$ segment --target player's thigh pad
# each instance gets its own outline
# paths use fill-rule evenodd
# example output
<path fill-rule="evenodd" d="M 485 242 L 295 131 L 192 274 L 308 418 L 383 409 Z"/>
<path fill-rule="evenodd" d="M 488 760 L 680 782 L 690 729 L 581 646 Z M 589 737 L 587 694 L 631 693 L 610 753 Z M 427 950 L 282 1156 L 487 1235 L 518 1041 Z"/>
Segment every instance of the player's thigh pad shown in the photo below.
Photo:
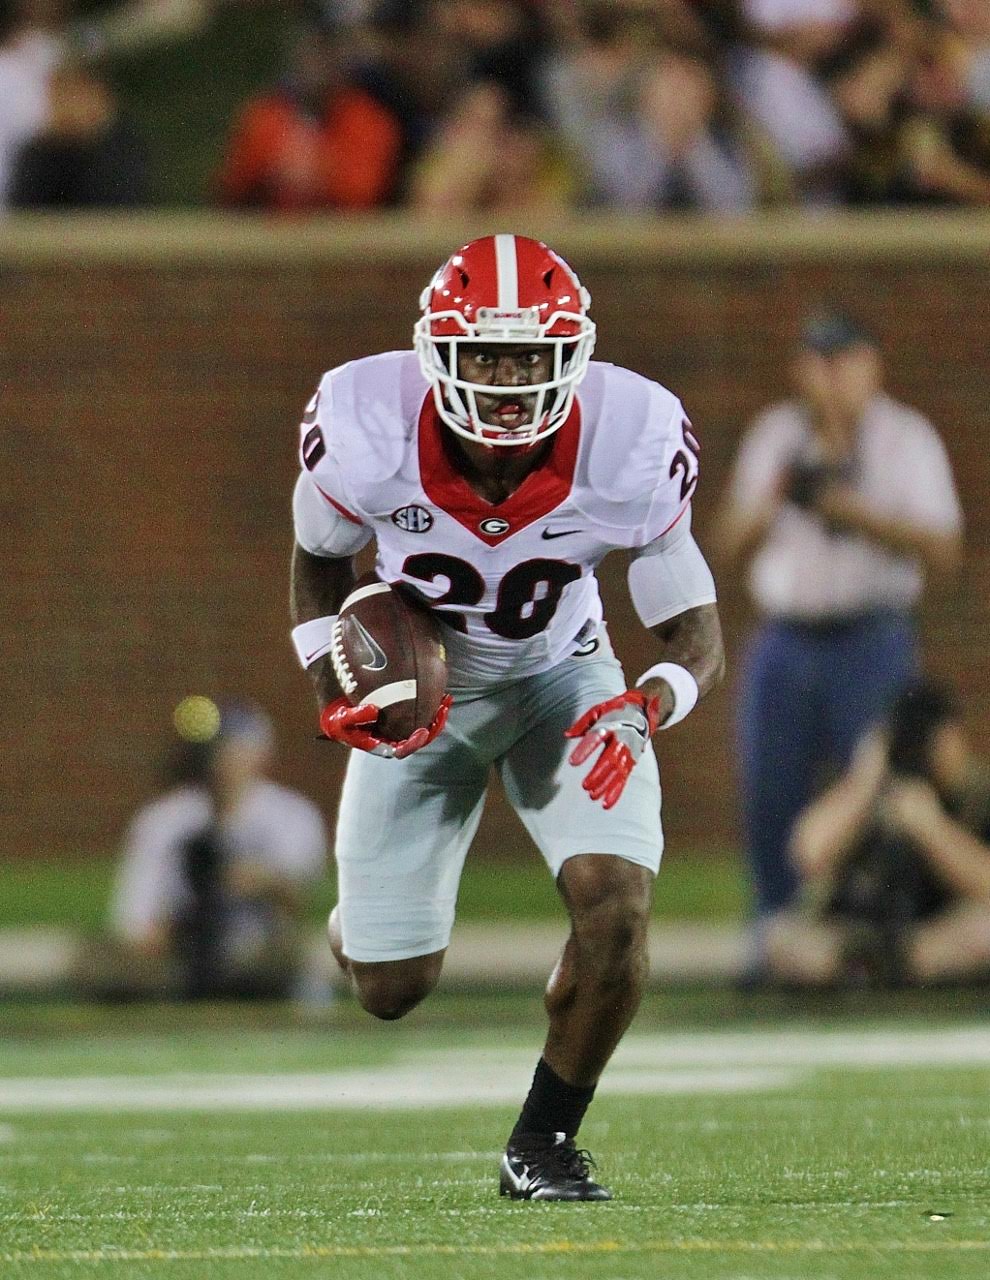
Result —
<path fill-rule="evenodd" d="M 613 656 L 603 628 L 598 651 L 587 656 L 571 656 L 551 670 L 520 683 L 527 687 L 523 707 L 523 732 L 502 761 L 501 774 L 506 793 L 555 877 L 568 857 L 590 853 L 615 855 L 657 872 L 662 854 L 661 799 L 659 772 L 652 746 L 648 746 L 633 770 L 617 804 L 610 811 L 592 800 L 581 784 L 598 756 L 579 766 L 572 766 L 567 759 L 577 743 L 563 734 L 587 709 L 626 690 L 627 686 L 621 666 Z"/>
<path fill-rule="evenodd" d="M 480 819 L 490 761 L 470 744 L 480 736 L 474 723 L 481 708 L 454 704 L 445 731 L 432 743 L 402 760 L 383 759 L 355 750 L 349 760 L 340 803 L 335 844 L 338 873 L 338 913 L 344 953 L 352 960 L 368 963 L 399 960 L 443 950 L 449 942 L 463 862 Z"/>

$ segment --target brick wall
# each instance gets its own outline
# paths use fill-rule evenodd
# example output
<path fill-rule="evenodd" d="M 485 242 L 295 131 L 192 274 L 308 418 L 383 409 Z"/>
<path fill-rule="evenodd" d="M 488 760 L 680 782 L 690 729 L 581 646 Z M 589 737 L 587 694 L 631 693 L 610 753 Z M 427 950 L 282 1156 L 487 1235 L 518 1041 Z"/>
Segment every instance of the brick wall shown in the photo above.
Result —
<path fill-rule="evenodd" d="M 343 754 L 314 741 L 311 694 L 288 649 L 286 574 L 297 418 L 321 370 L 348 358 L 407 344 L 418 291 L 449 246 L 465 236 L 400 226 L 293 229 L 140 223 L 18 224 L 0 248 L 0 387 L 4 441 L 0 491 L 5 545 L 2 638 L 4 767 L 0 797 L 0 857 L 62 854 L 112 849 L 134 804 L 151 792 L 173 704 L 189 691 L 251 694 L 272 710 L 282 739 L 278 775 L 333 807 Z M 978 224 L 818 224 L 813 230 L 761 225 L 715 234 L 708 228 L 562 228 L 554 239 L 573 259 L 593 293 L 600 355 L 662 380 L 682 396 L 703 440 L 703 481 L 695 506 L 702 541 L 743 423 L 786 388 L 786 354 L 805 302 L 822 294 L 844 301 L 885 337 L 892 391 L 933 416 L 950 448 L 969 522 L 965 581 L 928 604 L 924 626 L 936 667 L 961 681 L 980 743 L 990 747 L 990 695 L 982 672 L 990 573 L 985 506 L 990 263 Z M 673 849 L 735 840 L 730 683 L 662 745 L 668 837 Z M 634 673 L 653 660 L 625 601 L 621 565 L 605 563 L 605 589 L 619 650 Z M 732 581 L 721 583 L 731 666 L 736 668 L 747 616 L 740 590 Z M 483 828 L 481 845 L 496 853 L 515 843 L 515 821 L 496 803 Z"/>

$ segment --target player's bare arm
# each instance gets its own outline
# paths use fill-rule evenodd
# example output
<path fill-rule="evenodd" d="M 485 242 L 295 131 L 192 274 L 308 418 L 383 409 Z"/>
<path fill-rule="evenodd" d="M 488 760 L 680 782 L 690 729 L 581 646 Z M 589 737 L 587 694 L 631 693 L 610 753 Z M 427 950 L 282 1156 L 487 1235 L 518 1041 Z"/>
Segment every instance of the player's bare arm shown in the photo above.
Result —
<path fill-rule="evenodd" d="M 337 614 L 344 600 L 353 588 L 356 579 L 353 557 L 331 557 L 312 555 L 296 543 L 292 554 L 290 588 L 290 606 L 293 625 L 297 626 L 312 620 Z M 321 709 L 342 694 L 328 657 L 323 656 L 307 668 L 315 686 Z"/>
<path fill-rule="evenodd" d="M 650 629 L 661 645 L 661 661 L 675 664 L 687 670 L 694 678 L 698 686 L 698 699 L 705 697 L 723 678 L 725 670 L 724 646 L 717 604 L 704 604 L 687 610 L 683 613 Z M 639 686 L 648 697 L 657 697 L 660 701 L 660 726 L 664 724 L 674 709 L 675 693 L 668 681 L 662 678 L 650 678 Z"/>
<path fill-rule="evenodd" d="M 724 652 L 713 577 L 701 551 L 691 534 L 691 513 L 688 507 L 668 530 L 658 538 L 634 550 L 628 577 L 631 597 L 639 618 L 661 643 L 661 660 L 640 675 L 633 689 L 589 709 L 566 733 L 579 740 L 569 759 L 573 765 L 584 765 L 600 752 L 582 785 L 591 797 L 609 810 L 619 802 L 631 773 L 656 730 L 673 727 L 686 717 L 700 699 L 720 680 L 724 669 Z M 683 458 L 689 481 L 691 464 L 686 454 L 676 455 Z M 684 439 L 695 438 L 686 430 Z"/>

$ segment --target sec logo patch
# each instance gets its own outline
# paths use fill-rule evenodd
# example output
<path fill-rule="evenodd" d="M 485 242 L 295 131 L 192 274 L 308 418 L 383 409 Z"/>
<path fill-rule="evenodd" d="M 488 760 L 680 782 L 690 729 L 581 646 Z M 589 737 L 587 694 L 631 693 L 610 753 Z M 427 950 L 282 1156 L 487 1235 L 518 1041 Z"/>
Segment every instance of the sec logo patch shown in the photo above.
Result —
<path fill-rule="evenodd" d="M 490 517 L 481 521 L 479 525 L 479 529 L 482 533 L 492 536 L 500 535 L 508 531 L 510 526 L 507 520 L 497 517 Z"/>
<path fill-rule="evenodd" d="M 434 519 L 430 511 L 420 505 L 410 505 L 399 508 L 391 514 L 391 521 L 404 532 L 421 533 L 428 531 L 434 523 Z"/>

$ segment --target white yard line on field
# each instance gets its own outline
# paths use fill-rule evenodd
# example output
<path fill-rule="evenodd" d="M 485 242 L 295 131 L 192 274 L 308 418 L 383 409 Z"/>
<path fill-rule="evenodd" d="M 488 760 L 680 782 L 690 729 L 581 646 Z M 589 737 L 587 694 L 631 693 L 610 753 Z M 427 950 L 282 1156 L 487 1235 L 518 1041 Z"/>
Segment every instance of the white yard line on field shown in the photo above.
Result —
<path fill-rule="evenodd" d="M 533 1050 L 512 1047 L 456 1048 L 406 1052 L 390 1066 L 317 1073 L 240 1074 L 201 1072 L 132 1076 L 0 1078 L 0 1112 L 91 1110 L 135 1111 L 219 1111 L 423 1108 L 512 1104 L 525 1093 L 532 1071 Z M 624 1041 L 603 1080 L 600 1092 L 615 1095 L 710 1094 L 783 1089 L 817 1068 L 990 1066 L 990 1028 L 980 1024 L 927 1031 L 886 1027 L 855 1032 L 802 1029 L 631 1035 Z"/>
<path fill-rule="evenodd" d="M 398 1066 L 393 1072 L 385 1069 L 324 1074 L 225 1075 L 218 1074 L 123 1077 L 0 1079 L 0 1112 L 91 1110 L 168 1112 L 200 1110 L 219 1111 L 429 1108 L 512 1104 L 526 1093 L 532 1063 L 495 1066 L 459 1064 L 444 1057 L 442 1090 L 438 1088 L 435 1073 Z M 751 1091 L 784 1087 L 794 1079 L 793 1071 L 746 1069 L 665 1072 L 661 1070 L 618 1071 L 608 1087 L 608 1092 L 632 1094 L 685 1094 Z"/>

